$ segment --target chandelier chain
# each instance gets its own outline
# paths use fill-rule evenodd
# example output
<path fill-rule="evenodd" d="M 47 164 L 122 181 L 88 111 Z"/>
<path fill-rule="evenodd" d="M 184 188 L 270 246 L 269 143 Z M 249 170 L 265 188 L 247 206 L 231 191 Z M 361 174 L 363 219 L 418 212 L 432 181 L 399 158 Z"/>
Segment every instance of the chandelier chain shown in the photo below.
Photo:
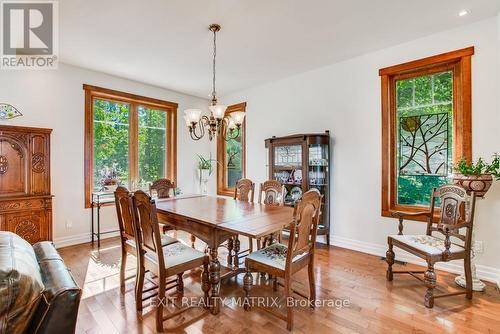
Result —
<path fill-rule="evenodd" d="M 212 91 L 212 100 L 215 101 L 216 101 L 216 30 L 214 30 L 213 33 L 214 34 L 213 39 L 213 75 L 212 86 L 213 84 Z"/>

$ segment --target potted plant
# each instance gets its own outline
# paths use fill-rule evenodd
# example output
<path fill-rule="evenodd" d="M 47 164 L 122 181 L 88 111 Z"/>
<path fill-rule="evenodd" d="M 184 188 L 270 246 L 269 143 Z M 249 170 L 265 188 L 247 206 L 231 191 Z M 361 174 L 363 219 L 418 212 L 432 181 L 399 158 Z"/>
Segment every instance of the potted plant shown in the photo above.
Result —
<path fill-rule="evenodd" d="M 472 161 L 469 163 L 463 157 L 454 169 L 457 173 L 453 175 L 453 183 L 464 187 L 469 192 L 474 191 L 478 197 L 483 197 L 489 189 L 493 182 L 493 177 L 500 181 L 500 155 L 494 154 L 491 163 L 487 163 L 480 157 L 476 162 Z"/>
<path fill-rule="evenodd" d="M 119 184 L 118 175 L 118 165 L 115 161 L 111 165 L 111 167 L 105 166 L 100 170 L 100 174 L 101 178 L 100 177 L 101 190 L 104 191 L 115 191 Z"/>

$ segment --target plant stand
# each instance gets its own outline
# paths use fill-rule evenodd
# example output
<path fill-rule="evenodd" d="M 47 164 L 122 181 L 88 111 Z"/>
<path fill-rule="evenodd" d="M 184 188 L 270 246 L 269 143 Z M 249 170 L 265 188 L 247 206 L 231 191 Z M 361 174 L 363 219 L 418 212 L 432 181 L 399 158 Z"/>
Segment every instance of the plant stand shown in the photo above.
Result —
<path fill-rule="evenodd" d="M 472 283 L 473 281 L 472 287 L 474 291 L 484 291 L 486 286 L 477 276 L 477 272 L 475 262 L 475 234 L 474 232 L 472 233 L 471 244 L 472 244 L 471 249 L 471 265 Z M 460 275 L 455 278 L 455 283 L 460 286 L 464 288 L 466 288 L 466 282 L 465 275 Z M 483 199 L 482 197 L 478 197 L 477 199 Z M 468 210 L 468 206 L 467 205 L 466 210 Z"/>

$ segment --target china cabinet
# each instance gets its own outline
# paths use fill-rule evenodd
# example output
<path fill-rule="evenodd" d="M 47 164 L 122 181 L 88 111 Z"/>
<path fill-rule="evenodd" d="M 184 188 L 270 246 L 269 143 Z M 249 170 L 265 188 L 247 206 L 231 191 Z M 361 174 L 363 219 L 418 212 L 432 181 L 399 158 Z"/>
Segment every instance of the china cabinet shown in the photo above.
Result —
<path fill-rule="evenodd" d="M 52 197 L 50 187 L 50 137 L 51 129 L 47 129 L 0 125 L 0 230 L 13 232 L 19 235 L 32 244 L 44 240 L 52 240 Z"/>
<path fill-rule="evenodd" d="M 296 200 L 300 199 L 303 193 L 312 188 L 318 189 L 323 196 L 322 211 L 322 215 L 318 229 L 318 235 L 324 235 L 329 246 L 330 214 L 330 135 L 328 130 L 324 133 L 312 134 L 299 134 L 282 137 L 273 137 L 265 140 L 268 178 L 280 181 L 285 187 L 285 205 L 293 206 Z"/>

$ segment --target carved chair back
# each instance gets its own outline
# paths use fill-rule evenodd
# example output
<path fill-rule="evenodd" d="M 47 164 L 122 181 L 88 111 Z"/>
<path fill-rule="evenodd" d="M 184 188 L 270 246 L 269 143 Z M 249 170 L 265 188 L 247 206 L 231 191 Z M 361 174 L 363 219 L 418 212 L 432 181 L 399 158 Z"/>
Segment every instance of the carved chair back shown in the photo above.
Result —
<path fill-rule="evenodd" d="M 300 200 L 295 203 L 293 218 L 293 223 L 291 224 L 286 263 L 286 270 L 289 270 L 293 258 L 300 254 L 312 254 L 315 248 L 317 229 L 321 212 L 321 202 L 323 195 L 316 189 L 311 189 L 304 194 Z"/>
<path fill-rule="evenodd" d="M 118 186 L 114 194 L 115 198 L 115 203 L 117 214 L 120 232 L 122 240 L 127 239 L 135 239 L 136 234 L 134 224 L 135 226 L 135 217 L 132 206 L 132 202 L 131 195 L 127 188 L 120 186 Z"/>
<path fill-rule="evenodd" d="M 285 187 L 279 181 L 273 180 L 268 180 L 260 184 L 260 188 L 258 196 L 258 202 L 262 204 L 262 197 L 264 194 L 263 204 L 267 205 L 271 205 L 280 206 L 284 205 L 284 195 Z"/>
<path fill-rule="evenodd" d="M 433 231 L 443 234 L 448 241 L 450 236 L 464 241 L 466 250 L 470 249 L 475 208 L 476 196 L 474 192 L 469 195 L 463 187 L 456 185 L 444 185 L 433 190 L 431 198 L 430 217 L 427 227 L 427 235 L 431 235 Z M 439 221 L 434 222 L 433 217 L 436 205 L 437 199 L 440 199 L 440 205 L 441 209 L 440 214 Z M 465 234 L 460 234 L 460 228 L 466 228 Z"/>
<path fill-rule="evenodd" d="M 150 186 L 150 195 L 153 196 L 153 191 L 156 191 L 157 193 L 158 198 L 169 198 L 170 196 L 170 189 L 174 189 L 175 187 L 175 183 L 170 180 L 165 178 L 161 178 L 153 182 Z"/>
<path fill-rule="evenodd" d="M 236 199 L 242 201 L 247 201 L 253 203 L 254 201 L 254 193 L 255 185 L 251 180 L 247 179 L 241 179 L 239 180 L 238 180 L 235 186 L 234 199 Z"/>
<path fill-rule="evenodd" d="M 155 202 L 148 194 L 140 190 L 134 193 L 133 200 L 133 206 L 136 217 L 137 227 L 137 236 L 140 253 L 149 252 L 155 254 L 159 264 L 164 263 L 159 226 L 157 219 L 157 214 Z M 160 270 L 165 266 L 159 265 Z"/>

